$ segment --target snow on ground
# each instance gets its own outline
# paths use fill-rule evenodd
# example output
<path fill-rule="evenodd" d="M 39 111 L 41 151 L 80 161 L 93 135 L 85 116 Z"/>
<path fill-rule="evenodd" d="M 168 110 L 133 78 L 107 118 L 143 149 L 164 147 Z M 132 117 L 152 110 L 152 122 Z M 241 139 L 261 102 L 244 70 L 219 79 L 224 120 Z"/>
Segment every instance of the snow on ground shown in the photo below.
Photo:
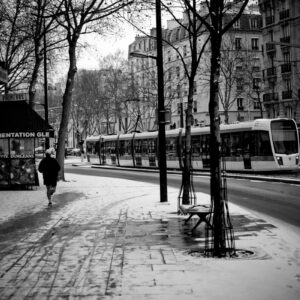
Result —
<path fill-rule="evenodd" d="M 229 210 L 232 215 L 243 215 L 254 222 L 248 226 L 260 226 L 259 220 L 263 219 L 268 223 L 275 225 L 274 227 L 267 227 L 257 232 L 252 229 L 248 232 L 239 235 L 236 243 L 237 249 L 254 249 L 257 253 L 257 259 L 238 259 L 234 260 L 222 259 L 198 259 L 191 256 L 183 257 L 181 264 L 191 264 L 185 274 L 189 276 L 189 282 L 193 287 L 194 291 L 199 289 L 199 293 L 206 299 L 221 299 L 225 294 L 227 300 L 230 294 L 232 299 L 287 300 L 300 299 L 300 234 L 298 229 L 263 215 L 252 212 L 230 203 Z M 139 212 L 144 209 L 145 215 L 149 209 L 154 215 L 159 215 L 163 218 L 167 218 L 177 211 L 177 198 L 178 190 L 174 188 L 168 188 L 169 202 L 163 205 L 157 201 L 159 197 L 159 189 L 157 185 L 120 179 L 116 179 L 70 174 L 66 174 L 66 182 L 59 182 L 56 195 L 69 191 L 81 193 L 90 201 L 96 196 L 109 203 L 110 197 L 117 197 L 127 201 L 122 203 L 134 208 L 130 216 L 134 219 L 136 215 L 134 209 Z M 34 213 L 44 209 L 47 204 L 46 192 L 45 187 L 42 185 L 31 190 L 25 191 L 0 191 L 0 224 L 24 212 Z M 209 202 L 209 196 L 202 193 L 197 193 L 198 203 Z M 80 158 L 68 159 L 65 163 L 73 163 L 80 162 Z M 84 202 L 79 201 L 73 208 L 79 209 Z M 172 282 L 171 272 L 167 279 Z M 180 253 L 176 253 L 177 258 L 181 258 Z M 219 288 L 216 290 L 216 282 Z M 39 173 L 41 184 L 42 179 Z"/>

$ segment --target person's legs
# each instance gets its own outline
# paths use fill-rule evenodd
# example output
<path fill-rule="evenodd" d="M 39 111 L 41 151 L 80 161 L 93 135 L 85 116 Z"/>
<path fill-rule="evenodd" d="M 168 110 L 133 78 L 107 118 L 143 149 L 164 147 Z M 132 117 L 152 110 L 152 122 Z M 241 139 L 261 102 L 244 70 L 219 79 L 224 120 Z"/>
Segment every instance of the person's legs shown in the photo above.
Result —
<path fill-rule="evenodd" d="M 46 186 L 47 190 L 47 196 L 49 203 L 48 204 L 49 206 L 52 205 L 51 200 L 52 193 L 51 189 L 51 185 L 48 185 Z"/>
<path fill-rule="evenodd" d="M 55 193 L 56 189 L 56 186 L 52 185 L 51 188 L 51 196 Z"/>

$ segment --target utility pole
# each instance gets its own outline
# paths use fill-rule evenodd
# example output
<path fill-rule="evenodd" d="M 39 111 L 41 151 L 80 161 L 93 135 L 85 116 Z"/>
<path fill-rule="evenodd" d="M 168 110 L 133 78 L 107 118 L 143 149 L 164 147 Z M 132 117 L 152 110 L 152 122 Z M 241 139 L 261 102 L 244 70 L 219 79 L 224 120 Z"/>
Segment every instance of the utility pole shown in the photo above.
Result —
<path fill-rule="evenodd" d="M 156 0 L 156 23 L 157 45 L 157 58 L 156 56 L 157 64 L 157 68 L 158 90 L 158 122 L 159 130 L 158 134 L 159 138 L 159 159 L 160 181 L 160 202 L 168 202 L 167 187 L 167 179 L 166 156 L 166 150 L 165 145 L 166 141 L 165 134 L 165 118 L 164 95 L 164 88 L 163 65 L 163 60 L 162 39 L 161 16 L 161 5 L 160 0 Z"/>

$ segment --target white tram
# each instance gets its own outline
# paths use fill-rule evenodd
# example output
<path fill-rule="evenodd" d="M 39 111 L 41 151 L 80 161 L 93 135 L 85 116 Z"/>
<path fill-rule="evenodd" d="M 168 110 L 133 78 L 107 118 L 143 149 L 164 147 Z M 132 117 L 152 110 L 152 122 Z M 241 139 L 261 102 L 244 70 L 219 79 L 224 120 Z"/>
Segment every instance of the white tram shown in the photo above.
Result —
<path fill-rule="evenodd" d="M 254 171 L 293 170 L 298 169 L 299 161 L 299 142 L 297 126 L 294 120 L 279 118 L 277 119 L 259 119 L 252 121 L 220 126 L 222 145 L 222 154 L 228 171 L 239 171 L 243 170 Z M 151 132 L 123 134 L 106 136 L 88 137 L 86 141 L 87 154 L 91 163 L 96 163 L 119 166 L 127 166 L 139 168 L 158 168 L 158 131 Z M 194 170 L 207 170 L 210 166 L 210 153 L 209 149 L 210 139 L 210 131 L 209 127 L 195 127 L 191 129 L 192 145 L 192 162 Z M 185 138 L 185 129 L 175 129 L 166 131 L 166 150 L 167 168 L 174 169 L 180 169 L 182 164 L 184 152 Z"/>

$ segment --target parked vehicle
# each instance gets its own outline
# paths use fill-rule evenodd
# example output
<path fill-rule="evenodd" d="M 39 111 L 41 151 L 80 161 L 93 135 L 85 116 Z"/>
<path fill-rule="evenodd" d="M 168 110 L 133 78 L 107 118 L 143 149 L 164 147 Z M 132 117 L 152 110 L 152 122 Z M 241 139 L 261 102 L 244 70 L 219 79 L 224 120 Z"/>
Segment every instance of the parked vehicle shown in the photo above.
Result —
<path fill-rule="evenodd" d="M 81 154 L 81 152 L 79 148 L 67 147 L 65 149 L 65 155 L 68 156 L 80 156 Z"/>

